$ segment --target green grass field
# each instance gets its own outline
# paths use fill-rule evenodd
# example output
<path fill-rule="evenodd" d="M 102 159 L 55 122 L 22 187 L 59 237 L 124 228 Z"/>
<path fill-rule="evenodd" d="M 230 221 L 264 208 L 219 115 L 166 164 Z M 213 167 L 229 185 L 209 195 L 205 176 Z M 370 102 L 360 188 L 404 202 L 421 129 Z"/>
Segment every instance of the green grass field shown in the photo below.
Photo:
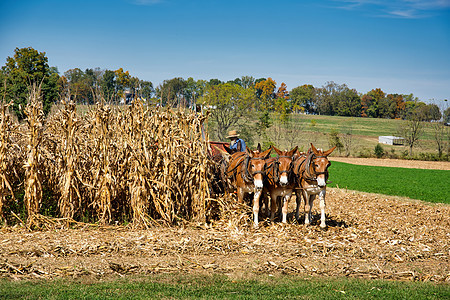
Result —
<path fill-rule="evenodd" d="M 152 276 L 86 284 L 73 281 L 56 280 L 52 281 L 30 281 L 14 282 L 4 280 L 0 281 L 0 299 L 7 299 L 422 299 L 450 299 L 450 285 L 418 282 L 400 282 L 376 280 L 363 280 L 343 278 L 331 278 L 324 279 L 289 276 L 261 276 L 250 280 L 246 279 L 232 280 L 222 276 L 162 275 L 152 275 Z"/>
<path fill-rule="evenodd" d="M 390 195 L 402 196 L 429 202 L 437 202 L 450 204 L 450 171 L 446 170 L 413 169 L 403 168 L 381 167 L 355 165 L 339 162 L 332 162 L 329 181 L 332 181 L 329 187 L 336 187 L 359 191 Z"/>

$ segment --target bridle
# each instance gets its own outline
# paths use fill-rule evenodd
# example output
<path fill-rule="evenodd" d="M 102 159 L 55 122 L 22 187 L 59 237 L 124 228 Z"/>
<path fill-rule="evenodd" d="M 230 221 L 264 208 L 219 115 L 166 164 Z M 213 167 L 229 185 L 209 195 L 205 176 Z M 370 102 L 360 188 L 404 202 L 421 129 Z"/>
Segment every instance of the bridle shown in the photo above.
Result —
<path fill-rule="evenodd" d="M 275 161 L 268 166 L 267 169 L 273 168 L 274 172 L 274 182 L 278 183 L 280 178 L 283 173 L 287 173 L 288 181 L 290 182 L 292 178 L 293 174 L 293 166 L 294 168 L 292 156 L 282 155 L 278 155 L 280 156 L 277 156 Z M 288 158 L 291 160 L 289 164 L 289 168 L 286 170 L 281 170 L 279 169 L 280 163 L 279 158 Z"/>
<path fill-rule="evenodd" d="M 234 168 L 228 171 L 227 170 L 227 174 L 228 178 L 236 177 L 238 167 L 244 164 L 245 168 L 244 167 L 245 170 L 240 171 L 241 175 L 245 182 L 249 183 L 253 183 L 255 181 L 254 180 L 253 176 L 257 174 L 262 174 L 263 177 L 265 177 L 266 167 L 266 163 L 264 166 L 262 170 L 260 171 L 252 171 L 250 174 L 249 168 L 250 162 L 253 160 L 264 160 L 267 158 L 263 157 L 252 157 L 247 154 L 242 154 L 244 155 L 238 157 L 237 159 L 240 159 L 245 155 L 245 158 L 239 161 Z"/>
<path fill-rule="evenodd" d="M 304 179 L 311 181 L 315 181 L 317 180 L 317 176 L 320 175 L 325 174 L 326 178 L 325 181 L 327 181 L 328 177 L 328 165 L 325 170 L 325 171 L 318 172 L 315 167 L 316 167 L 314 160 L 318 158 L 327 158 L 327 156 L 321 155 L 315 155 L 314 153 L 310 153 L 305 160 L 302 161 L 298 166 L 295 173 L 301 178 L 303 176 Z M 301 167 L 305 162 L 305 169 L 301 175 L 300 173 Z M 311 167 L 312 165 L 313 172 L 311 172 Z M 305 156 L 300 156 L 299 158 Z"/>

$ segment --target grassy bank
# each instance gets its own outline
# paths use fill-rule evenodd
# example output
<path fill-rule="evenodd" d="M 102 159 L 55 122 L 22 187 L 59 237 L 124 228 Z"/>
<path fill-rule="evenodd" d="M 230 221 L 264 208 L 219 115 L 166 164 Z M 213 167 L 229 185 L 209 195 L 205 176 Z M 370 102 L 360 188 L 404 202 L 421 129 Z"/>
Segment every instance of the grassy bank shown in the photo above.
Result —
<path fill-rule="evenodd" d="M 448 189 L 448 181 L 450 177 L 450 171 L 445 170 L 412 169 L 404 168 L 382 167 L 355 165 L 339 162 L 333 162 L 330 168 L 330 176 L 329 180 L 333 182 L 328 186 L 333 187 L 345 188 L 352 190 L 390 195 L 402 196 L 430 202 L 437 202 L 450 204 L 450 189 Z"/>
<path fill-rule="evenodd" d="M 408 299 L 448 299 L 450 295 L 450 286 L 446 284 L 440 284 L 417 282 L 400 282 L 373 280 L 364 280 L 343 278 L 333 279 L 304 278 L 291 276 L 260 276 L 254 279 L 246 279 L 232 280 L 223 276 L 162 275 L 153 275 L 149 277 L 116 280 L 107 282 L 84 283 L 60 280 L 52 281 L 37 281 L 13 282 L 4 280 L 0 281 L 0 298 L 5 299 L 157 299 L 165 298 L 178 299 L 289 299 L 295 298 L 310 299 Z"/>

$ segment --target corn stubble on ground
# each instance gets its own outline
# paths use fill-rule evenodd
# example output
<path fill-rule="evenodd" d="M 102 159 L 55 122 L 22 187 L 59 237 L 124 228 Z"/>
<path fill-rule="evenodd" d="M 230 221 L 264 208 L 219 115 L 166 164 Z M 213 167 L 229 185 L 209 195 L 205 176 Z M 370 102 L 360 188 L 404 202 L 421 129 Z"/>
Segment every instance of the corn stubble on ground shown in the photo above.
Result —
<path fill-rule="evenodd" d="M 252 229 L 251 208 L 236 202 L 233 195 L 216 195 L 211 187 L 215 165 L 206 152 L 208 136 L 203 140 L 201 129 L 206 116 L 175 110 L 151 108 L 138 101 L 127 107 L 108 106 L 101 102 L 85 115 L 78 115 L 74 103 L 62 102 L 58 111 L 47 118 L 43 117 L 38 93 L 33 93 L 26 109 L 27 121 L 20 125 L 8 116 L 5 102 L 1 105 L 0 152 L 0 212 L 4 222 L 19 226 L 3 226 L 0 230 L 0 277 L 19 279 L 67 277 L 76 278 L 82 277 L 93 278 L 173 272 L 217 273 L 237 277 L 252 274 L 296 274 L 312 276 L 339 276 L 445 282 L 450 281 L 449 246 L 450 210 L 449 205 L 433 205 L 391 197 L 331 189 L 327 194 L 327 231 L 321 231 L 315 221 L 310 227 L 297 224 L 292 218 L 295 201 L 291 201 L 289 225 L 264 223 L 259 230 Z M 15 194 L 22 189 L 25 211 L 17 209 Z M 50 191 L 51 197 L 44 196 L 42 191 Z"/>
<path fill-rule="evenodd" d="M 225 274 L 233 278 L 262 274 L 288 274 L 306 276 L 341 276 L 363 278 L 445 282 L 450 282 L 448 230 L 450 223 L 450 208 L 445 205 L 434 205 L 371 194 L 347 192 L 339 189 L 330 189 L 328 197 L 328 231 L 320 231 L 317 221 L 311 226 L 300 225 L 294 222 L 284 225 L 280 223 L 261 226 L 259 230 L 253 230 L 249 215 L 242 218 L 248 220 L 248 225 L 244 221 L 238 224 L 241 217 L 238 213 L 228 215 L 229 219 L 223 218 L 210 224 L 191 222 L 175 226 L 155 225 L 147 229 L 137 229 L 121 226 L 103 226 L 92 228 L 79 226 L 75 229 L 29 231 L 19 227 L 5 227 L 1 229 L 0 252 L 0 277 L 20 279 L 67 277 L 92 279 L 163 273 Z"/>

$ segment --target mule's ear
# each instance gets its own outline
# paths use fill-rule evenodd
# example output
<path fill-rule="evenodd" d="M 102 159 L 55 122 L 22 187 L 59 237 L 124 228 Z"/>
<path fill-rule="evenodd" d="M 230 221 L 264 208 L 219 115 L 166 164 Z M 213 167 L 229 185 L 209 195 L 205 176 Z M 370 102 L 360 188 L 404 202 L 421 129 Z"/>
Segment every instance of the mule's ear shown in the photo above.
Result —
<path fill-rule="evenodd" d="M 272 145 L 271 147 L 262 153 L 262 156 L 266 159 L 270 157 L 271 152 L 274 147 Z"/>
<path fill-rule="evenodd" d="M 290 157 L 294 156 L 295 152 L 296 154 L 298 147 L 297 145 L 296 147 L 292 149 L 292 150 L 288 152 L 288 156 L 292 156 Z"/>
<path fill-rule="evenodd" d="M 272 147 L 279 156 L 283 155 L 282 154 L 282 151 L 278 149 L 274 146 L 272 146 Z"/>
<path fill-rule="evenodd" d="M 261 153 L 262 152 L 261 148 L 261 144 L 259 143 L 258 142 L 257 149 L 256 150 Z"/>
<path fill-rule="evenodd" d="M 315 155 L 319 155 L 319 152 L 311 142 L 311 148 L 313 152 Z"/>
<path fill-rule="evenodd" d="M 248 148 L 250 147 L 246 147 L 246 151 L 249 156 L 251 157 L 255 156 L 254 155 L 253 151 Z"/>
<path fill-rule="evenodd" d="M 322 155 L 327 156 L 333 152 L 336 148 L 336 146 L 334 146 L 334 147 L 330 149 L 323 153 L 325 154 Z"/>

